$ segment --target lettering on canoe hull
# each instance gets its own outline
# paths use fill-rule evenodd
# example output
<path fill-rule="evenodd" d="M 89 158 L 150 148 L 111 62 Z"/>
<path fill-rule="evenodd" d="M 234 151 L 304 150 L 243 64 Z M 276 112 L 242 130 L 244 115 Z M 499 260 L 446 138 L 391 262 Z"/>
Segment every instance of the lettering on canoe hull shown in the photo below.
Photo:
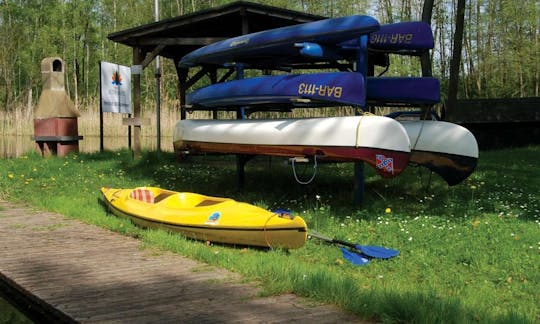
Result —
<path fill-rule="evenodd" d="M 322 85 L 311 83 L 299 83 L 297 94 L 302 95 L 317 95 L 321 97 L 337 98 L 341 98 L 343 91 L 343 87 L 339 86 L 334 86 Z"/>
<path fill-rule="evenodd" d="M 411 44 L 415 35 L 412 33 L 394 33 L 392 34 L 373 34 L 370 38 L 370 43 L 373 44 L 380 44 L 378 45 L 385 44 Z"/>

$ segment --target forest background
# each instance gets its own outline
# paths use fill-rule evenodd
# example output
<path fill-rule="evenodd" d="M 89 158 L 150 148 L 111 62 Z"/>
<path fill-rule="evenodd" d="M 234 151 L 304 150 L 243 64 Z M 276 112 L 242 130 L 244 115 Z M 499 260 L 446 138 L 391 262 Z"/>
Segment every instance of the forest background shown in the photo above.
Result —
<path fill-rule="evenodd" d="M 22 109 L 29 111 L 37 104 L 41 89 L 40 61 L 46 57 L 59 56 L 66 62 L 66 89 L 80 111 L 84 111 L 99 106 L 99 61 L 106 61 L 131 66 L 132 49 L 106 39 L 108 34 L 155 21 L 154 0 L 0 0 L 0 114 Z M 535 0 L 466 0 L 465 25 L 458 94 L 458 98 L 499 98 L 539 96 L 539 56 L 540 4 Z M 423 0 L 332 0 L 320 1 L 298 0 L 257 0 L 253 2 L 330 17 L 336 17 L 357 14 L 366 14 L 375 17 L 382 24 L 402 21 L 421 20 Z M 456 0 L 434 0 L 432 27 L 435 39 L 435 47 L 431 54 L 433 74 L 441 80 L 441 92 L 443 99 L 447 91 L 455 21 Z M 159 0 L 159 18 L 165 19 L 233 2 L 224 0 Z M 172 60 L 162 60 L 161 94 L 165 109 L 178 109 L 178 88 L 176 72 Z M 142 83 L 143 110 L 155 97 L 154 68 L 146 68 L 143 74 Z M 395 74 L 411 75 L 419 71 L 419 64 L 398 62 Z"/>

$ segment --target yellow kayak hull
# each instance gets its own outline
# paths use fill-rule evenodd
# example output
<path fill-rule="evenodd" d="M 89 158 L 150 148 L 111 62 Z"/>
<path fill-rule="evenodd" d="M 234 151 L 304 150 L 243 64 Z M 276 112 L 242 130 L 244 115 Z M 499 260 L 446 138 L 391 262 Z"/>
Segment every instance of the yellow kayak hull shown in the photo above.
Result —
<path fill-rule="evenodd" d="M 278 214 L 256 206 L 226 198 L 213 197 L 187 192 L 176 192 L 155 187 L 143 187 L 131 189 L 116 189 L 103 187 L 101 190 L 108 209 L 117 216 L 129 219 L 137 225 L 148 228 L 159 228 L 178 233 L 193 239 L 218 243 L 253 246 L 294 249 L 304 245 L 307 238 L 307 225 L 301 217 Z"/>

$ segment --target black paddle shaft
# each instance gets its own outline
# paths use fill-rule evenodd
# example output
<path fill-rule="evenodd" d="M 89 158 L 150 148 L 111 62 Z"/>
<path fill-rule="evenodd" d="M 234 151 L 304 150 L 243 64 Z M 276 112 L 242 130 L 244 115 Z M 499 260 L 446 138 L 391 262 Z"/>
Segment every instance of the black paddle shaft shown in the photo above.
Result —
<path fill-rule="evenodd" d="M 356 245 L 357 244 L 352 243 L 337 239 L 329 238 L 321 235 L 317 233 L 314 233 L 310 232 L 309 235 L 316 238 L 332 243 L 340 244 L 351 248 L 358 249 Z"/>
<path fill-rule="evenodd" d="M 310 236 L 332 243 L 339 244 L 349 247 L 359 252 L 363 255 L 373 258 L 384 259 L 388 259 L 397 256 L 399 253 L 399 251 L 382 247 L 372 246 L 363 246 L 356 244 L 344 241 L 338 239 L 334 239 L 323 236 L 317 233 L 309 233 Z"/>

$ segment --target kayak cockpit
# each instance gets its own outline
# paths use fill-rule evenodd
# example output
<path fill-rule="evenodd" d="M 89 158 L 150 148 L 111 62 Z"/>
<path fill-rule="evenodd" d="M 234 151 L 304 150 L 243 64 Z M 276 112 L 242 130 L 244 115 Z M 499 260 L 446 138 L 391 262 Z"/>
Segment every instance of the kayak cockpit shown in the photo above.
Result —
<path fill-rule="evenodd" d="M 189 208 L 210 206 L 222 203 L 230 200 L 231 199 L 224 198 L 210 197 L 194 193 L 180 192 L 181 193 L 165 190 L 161 190 L 158 188 L 134 188 L 128 198 L 151 204 L 155 204 L 159 203 L 169 208 Z"/>

